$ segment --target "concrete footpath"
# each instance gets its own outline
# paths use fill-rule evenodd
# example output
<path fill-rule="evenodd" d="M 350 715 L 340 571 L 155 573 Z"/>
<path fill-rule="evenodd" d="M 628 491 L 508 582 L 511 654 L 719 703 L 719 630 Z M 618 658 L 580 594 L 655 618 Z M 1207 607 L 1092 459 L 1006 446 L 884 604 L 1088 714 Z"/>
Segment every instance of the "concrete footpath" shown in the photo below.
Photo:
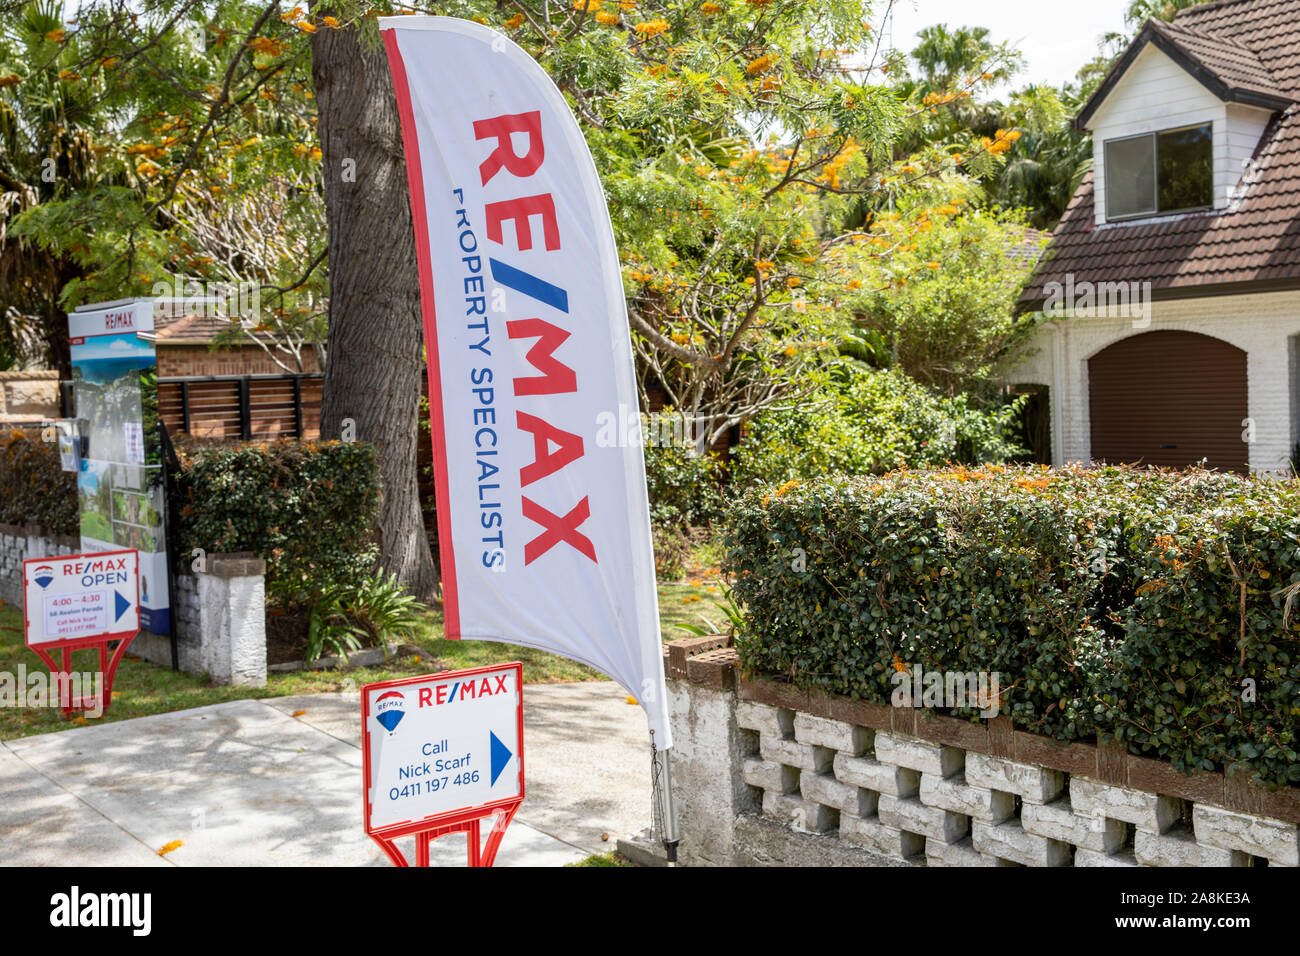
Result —
<path fill-rule="evenodd" d="M 384 853 L 363 833 L 359 694 L 355 692 L 240 701 L 0 742 L 0 865 L 390 865 Z M 612 681 L 524 686 L 526 799 L 506 834 L 496 864 L 552 867 L 613 850 L 616 839 L 645 827 L 650 820 L 649 751 L 645 716 Z M 465 837 L 451 834 L 432 843 L 434 865 L 465 865 Z M 398 841 L 409 860 L 413 860 L 413 840 Z M 184 844 L 162 856 L 157 851 L 177 839 Z"/>

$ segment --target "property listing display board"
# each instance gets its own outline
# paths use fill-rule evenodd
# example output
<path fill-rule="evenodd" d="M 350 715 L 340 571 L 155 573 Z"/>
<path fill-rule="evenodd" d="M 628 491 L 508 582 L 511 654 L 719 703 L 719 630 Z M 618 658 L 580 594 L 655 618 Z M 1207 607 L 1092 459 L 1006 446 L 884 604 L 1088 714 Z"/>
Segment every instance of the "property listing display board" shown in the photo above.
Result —
<path fill-rule="evenodd" d="M 110 551 L 129 548 L 139 551 L 140 627 L 162 635 L 170 631 L 166 549 L 164 524 L 165 504 L 157 396 L 157 366 L 153 339 L 154 309 L 152 300 L 141 300 L 86 307 L 69 315 L 75 410 L 86 439 L 78 476 L 81 549 L 86 552 Z"/>

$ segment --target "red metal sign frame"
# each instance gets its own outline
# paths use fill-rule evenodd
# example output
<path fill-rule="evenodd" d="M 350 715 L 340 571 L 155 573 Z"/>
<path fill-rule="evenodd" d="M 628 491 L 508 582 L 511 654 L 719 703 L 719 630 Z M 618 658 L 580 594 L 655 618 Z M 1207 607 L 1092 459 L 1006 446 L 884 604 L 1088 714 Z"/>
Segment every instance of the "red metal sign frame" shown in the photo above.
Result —
<path fill-rule="evenodd" d="M 103 680 L 100 700 L 84 695 L 75 699 L 70 698 L 61 707 L 65 719 L 71 719 L 73 713 L 94 710 L 106 713 L 111 703 L 113 684 L 117 669 L 130 643 L 139 632 L 139 552 L 135 549 L 120 549 L 115 551 L 95 552 L 25 559 L 23 563 L 24 642 L 27 647 L 43 661 L 62 686 L 70 687 L 72 651 L 91 648 L 99 649 L 99 670 Z M 136 555 L 136 569 L 135 628 L 131 629 L 41 642 L 35 645 L 30 642 L 31 623 L 26 597 L 29 565 L 44 564 L 78 558 L 109 557 L 124 554 Z M 59 650 L 61 663 L 57 665 L 48 651 Z M 108 645 L 114 641 L 120 642 L 110 658 Z"/>
<path fill-rule="evenodd" d="M 416 866 L 429 867 L 429 847 L 432 840 L 451 833 L 464 832 L 467 837 L 468 863 L 469 867 L 491 867 L 507 828 L 522 803 L 525 795 L 522 662 L 498 664 L 371 683 L 361 687 L 363 770 L 363 816 L 365 832 L 378 843 L 395 865 L 403 868 L 411 865 L 394 841 L 399 837 L 415 835 Z M 431 815 L 419 820 L 406 821 L 377 828 L 371 826 L 371 807 L 370 699 L 372 691 L 495 672 L 514 670 L 518 692 L 516 754 L 519 764 L 518 773 L 519 791 L 517 795 L 473 807 L 466 807 Z M 486 843 L 481 845 L 481 823 L 488 818 L 495 818 Z"/>

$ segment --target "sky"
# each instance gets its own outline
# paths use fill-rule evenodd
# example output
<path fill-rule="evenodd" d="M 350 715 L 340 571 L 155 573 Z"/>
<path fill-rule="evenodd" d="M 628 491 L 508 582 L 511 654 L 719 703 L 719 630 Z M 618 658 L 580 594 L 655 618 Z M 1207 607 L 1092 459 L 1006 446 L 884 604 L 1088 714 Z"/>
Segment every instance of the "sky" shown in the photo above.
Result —
<path fill-rule="evenodd" d="M 915 33 L 923 27 L 943 23 L 953 26 L 981 26 L 989 28 L 993 42 L 1007 42 L 1021 51 L 1027 62 L 1027 68 L 1012 84 L 1018 88 L 1035 82 L 1057 85 L 1074 78 L 1077 70 L 1097 54 L 1099 37 L 1108 32 L 1124 31 L 1124 14 L 1130 0 L 1086 0 L 1067 4 L 1059 0 L 896 0 L 893 20 L 893 45 L 904 53 L 915 46 Z M 877 0 L 876 9 L 883 9 L 883 0 Z"/>

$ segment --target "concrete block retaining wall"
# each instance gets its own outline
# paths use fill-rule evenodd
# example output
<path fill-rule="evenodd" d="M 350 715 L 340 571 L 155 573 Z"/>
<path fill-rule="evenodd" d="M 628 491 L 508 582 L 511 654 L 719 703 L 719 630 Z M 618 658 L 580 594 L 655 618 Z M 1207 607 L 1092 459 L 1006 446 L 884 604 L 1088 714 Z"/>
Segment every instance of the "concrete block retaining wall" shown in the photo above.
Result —
<path fill-rule="evenodd" d="M 688 865 L 786 865 L 1075 866 L 1300 866 L 1300 787 L 1269 792 L 1234 774 L 1178 774 L 1168 763 L 1135 756 L 1116 746 L 1060 742 L 1015 730 L 1006 717 L 972 723 L 916 710 L 876 705 L 738 677 L 735 653 L 716 638 L 674 642 L 665 653 L 674 741 L 673 769 L 682 825 L 681 861 Z"/>
<path fill-rule="evenodd" d="M 0 599 L 21 609 L 23 604 L 23 562 L 29 558 L 59 556 L 77 553 L 81 547 L 77 536 L 47 535 L 39 526 L 0 524 Z"/>

